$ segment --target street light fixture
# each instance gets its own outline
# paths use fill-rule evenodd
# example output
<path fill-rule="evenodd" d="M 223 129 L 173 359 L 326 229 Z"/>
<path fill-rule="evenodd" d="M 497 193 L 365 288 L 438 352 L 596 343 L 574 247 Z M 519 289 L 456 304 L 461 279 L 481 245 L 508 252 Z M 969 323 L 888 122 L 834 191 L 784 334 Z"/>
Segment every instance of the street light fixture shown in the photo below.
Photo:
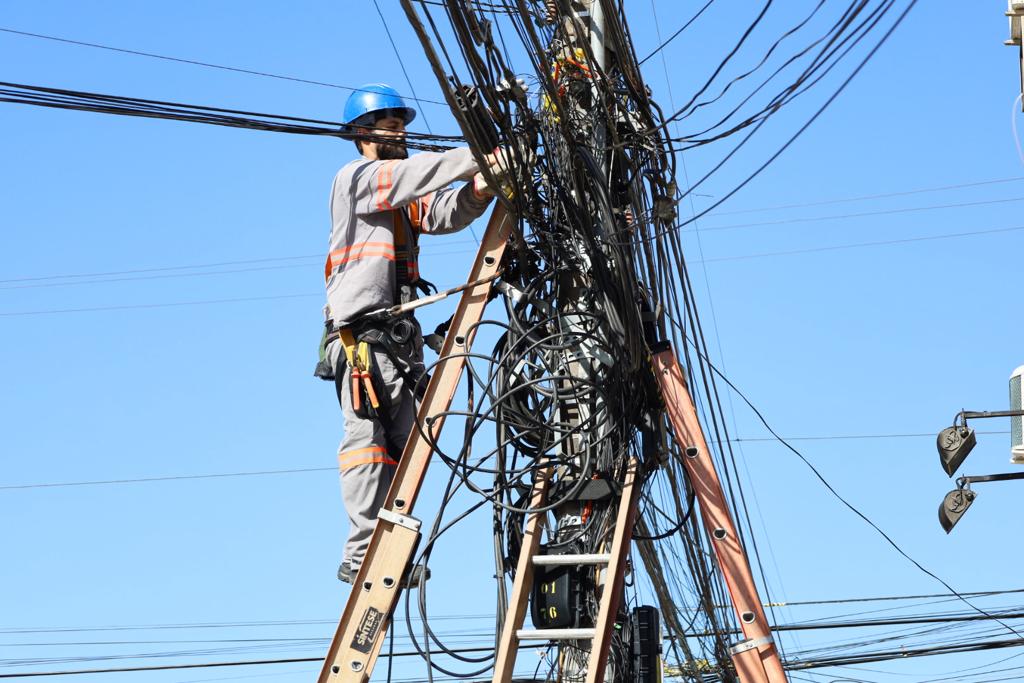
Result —
<path fill-rule="evenodd" d="M 975 500 L 977 495 L 970 487 L 970 483 L 1024 479 L 1024 472 L 1008 473 L 977 476 L 967 476 L 959 477 L 956 481 L 957 489 L 947 493 L 939 507 L 938 514 L 940 524 L 948 535 Z"/>
<path fill-rule="evenodd" d="M 977 442 L 974 430 L 969 428 L 965 419 L 961 426 L 955 425 L 942 430 L 937 437 L 937 448 L 939 453 L 941 466 L 948 476 L 952 477 L 975 446 Z"/>
<path fill-rule="evenodd" d="M 1021 404 L 1020 378 L 1024 373 L 1024 365 L 1011 376 L 1011 406 L 1015 409 L 1004 411 L 961 411 L 954 419 L 954 424 L 938 433 L 937 444 L 941 467 L 951 478 L 977 444 L 975 431 L 968 426 L 967 419 L 1006 417 L 1014 418 L 1011 430 L 1012 453 L 1014 457 L 1010 461 L 1024 463 L 1024 458 L 1017 460 L 1018 450 L 1017 444 L 1020 439 L 1017 434 L 1020 430 L 1020 420 L 1024 413 L 1024 408 Z M 938 514 L 940 524 L 948 535 L 973 503 L 978 494 L 970 489 L 970 483 L 1024 479 L 1024 472 L 961 477 L 956 480 L 957 488 L 947 493 L 939 507 Z M 1018 382 L 1015 390 L 1014 379 Z"/>
<path fill-rule="evenodd" d="M 937 448 L 940 458 L 940 463 L 947 475 L 952 477 L 976 445 L 976 436 L 974 430 L 970 428 L 967 423 L 968 419 L 1007 417 L 1019 418 L 1024 415 L 1024 409 L 1002 411 L 961 411 L 954 419 L 954 424 L 940 432 L 937 438 Z"/>

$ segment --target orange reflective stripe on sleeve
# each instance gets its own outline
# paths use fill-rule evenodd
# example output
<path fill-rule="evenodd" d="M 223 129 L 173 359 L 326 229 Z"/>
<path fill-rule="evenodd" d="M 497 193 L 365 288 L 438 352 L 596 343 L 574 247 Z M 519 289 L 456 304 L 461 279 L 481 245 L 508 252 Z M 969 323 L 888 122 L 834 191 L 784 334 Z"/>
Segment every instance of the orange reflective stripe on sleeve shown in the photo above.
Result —
<path fill-rule="evenodd" d="M 393 183 L 393 173 L 394 167 L 397 161 L 389 161 L 382 165 L 378 171 L 377 178 L 377 202 L 376 206 L 379 211 L 389 210 L 393 208 L 386 197 L 391 188 Z"/>

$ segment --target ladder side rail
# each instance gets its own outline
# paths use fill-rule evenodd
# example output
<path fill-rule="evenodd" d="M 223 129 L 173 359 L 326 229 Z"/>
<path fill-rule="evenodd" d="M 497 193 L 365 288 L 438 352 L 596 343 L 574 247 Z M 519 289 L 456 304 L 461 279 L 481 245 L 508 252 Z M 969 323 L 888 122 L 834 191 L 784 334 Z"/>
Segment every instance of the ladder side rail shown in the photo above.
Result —
<path fill-rule="evenodd" d="M 603 683 L 611 644 L 613 628 L 623 590 L 628 553 L 631 546 L 632 532 L 638 499 L 636 481 L 638 470 L 638 461 L 634 458 L 630 458 L 624 480 L 617 513 L 610 552 L 611 558 L 606 571 L 606 577 L 601 596 L 594 638 L 590 652 L 586 683 Z"/>
<path fill-rule="evenodd" d="M 511 683 L 520 639 L 517 633 L 522 626 L 533 585 L 534 571 L 533 559 L 538 550 L 546 512 L 527 514 L 523 541 L 516 567 L 516 574 L 496 654 L 493 683 Z M 534 484 L 530 500 L 530 508 L 537 509 L 543 506 L 547 498 L 547 493 L 554 467 L 548 464 L 539 474 Z"/>
<path fill-rule="evenodd" d="M 398 577 L 411 562 L 419 539 L 418 522 L 409 517 L 429 465 L 432 453 L 431 443 L 439 438 L 444 419 L 436 419 L 429 429 L 431 440 L 426 439 L 417 427 L 411 431 L 382 510 L 392 519 L 379 519 L 318 678 L 319 683 L 364 683 L 368 681 L 383 643 L 389 621 L 401 591 L 397 581 L 387 581 L 396 566 L 400 566 Z M 463 291 L 440 355 L 441 361 L 436 367 L 419 407 L 416 421 L 423 426 L 426 419 L 448 411 L 466 363 L 465 353 L 470 349 L 474 326 L 481 321 L 493 283 L 488 279 L 498 273 L 506 244 L 514 222 L 501 203 L 493 210 L 467 281 L 480 283 Z"/>
<path fill-rule="evenodd" d="M 786 677 L 771 632 L 745 551 L 740 544 L 711 455 L 683 374 L 673 351 L 670 347 L 653 355 L 655 374 L 660 386 L 668 416 L 677 440 L 687 448 L 684 464 L 695 491 L 703 522 L 714 549 L 745 639 L 752 647 L 744 647 L 742 642 L 732 649 L 733 660 L 742 683 L 786 683 Z M 755 660 L 748 654 L 755 651 L 758 656 Z"/>
<path fill-rule="evenodd" d="M 427 418 L 434 418 L 429 430 L 432 439 L 427 440 L 418 428 L 412 429 L 384 504 L 385 508 L 404 514 L 411 511 L 423 481 L 433 452 L 431 442 L 437 442 L 444 423 L 443 413 L 450 407 L 467 360 L 475 333 L 475 326 L 480 322 L 489 299 L 493 282 L 488 279 L 497 275 L 514 221 L 502 204 L 497 204 L 493 210 L 475 260 L 466 281 L 481 283 L 464 291 L 456 308 L 449 331 L 445 337 L 433 375 L 426 389 L 417 414 L 417 423 L 425 426 Z"/>

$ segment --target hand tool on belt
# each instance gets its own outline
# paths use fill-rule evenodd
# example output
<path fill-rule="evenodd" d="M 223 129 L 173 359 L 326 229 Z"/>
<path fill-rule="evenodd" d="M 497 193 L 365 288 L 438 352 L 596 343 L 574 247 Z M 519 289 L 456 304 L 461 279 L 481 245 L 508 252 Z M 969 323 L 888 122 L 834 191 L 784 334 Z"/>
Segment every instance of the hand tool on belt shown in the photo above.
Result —
<path fill-rule="evenodd" d="M 373 356 L 370 345 L 367 341 L 357 341 L 350 328 L 344 328 L 338 331 L 339 340 L 343 346 L 350 372 L 350 383 L 352 395 L 352 409 L 358 415 L 366 417 L 381 415 L 381 403 L 374 385 Z M 364 396 L 369 405 L 364 404 Z"/>

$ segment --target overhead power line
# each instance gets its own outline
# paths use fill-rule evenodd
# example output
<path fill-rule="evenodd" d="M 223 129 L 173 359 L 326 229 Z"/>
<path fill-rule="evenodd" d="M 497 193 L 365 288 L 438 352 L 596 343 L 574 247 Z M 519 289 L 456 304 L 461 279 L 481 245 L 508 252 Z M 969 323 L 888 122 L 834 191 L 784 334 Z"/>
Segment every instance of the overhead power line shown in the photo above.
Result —
<path fill-rule="evenodd" d="M 1024 612 L 1016 611 L 1006 613 L 1000 612 L 996 616 L 976 614 L 936 615 L 922 615 L 906 617 L 893 617 L 858 620 L 836 621 L 816 621 L 771 625 L 771 631 L 780 632 L 844 629 L 927 624 L 946 624 L 985 621 L 1003 619 L 1017 619 L 1024 618 Z M 687 634 L 693 637 L 705 637 L 716 634 L 709 632 L 698 632 Z M 729 633 L 742 633 L 741 629 L 734 629 Z"/>
<path fill-rule="evenodd" d="M 314 80 L 237 67 L 226 66 L 203 61 L 157 54 L 148 52 L 100 44 L 49 35 L 18 30 L 4 27 L 0 27 L 0 32 L 34 38 L 115 52 L 179 63 L 263 77 L 346 90 L 353 92 L 364 92 L 360 88 L 334 83 Z M 443 106 L 447 108 L 447 104 L 437 100 L 424 99 L 413 96 L 403 96 L 404 99 Z"/>
<path fill-rule="evenodd" d="M 691 25 L 713 4 L 714 0 L 708 0 L 695 14 L 668 38 L 659 44 L 653 51 L 643 58 L 638 61 L 638 66 L 642 65 L 652 57 L 657 54 L 682 33 Z"/>
<path fill-rule="evenodd" d="M 284 115 L 270 114 L 225 108 L 122 96 L 6 82 L 0 82 L 0 102 L 126 116 L 156 118 L 272 132 L 333 137 L 346 137 L 339 122 Z M 406 132 L 405 142 L 408 147 L 430 151 L 444 151 L 451 147 L 429 142 L 429 140 L 452 142 L 462 141 L 461 137 Z M 364 138 L 375 139 L 374 135 L 360 133 Z"/>
<path fill-rule="evenodd" d="M 723 196 L 706 209 L 677 225 L 677 228 L 693 222 L 716 209 L 756 178 L 788 149 L 829 107 L 840 95 L 887 41 L 916 5 L 918 0 L 910 0 L 896 19 L 886 30 L 878 41 L 817 110 L 769 157 Z M 716 172 L 738 148 L 739 144 L 727 157 L 698 181 L 690 185 L 688 192 L 692 192 Z M 764 125 L 768 118 L 763 118 L 759 122 L 740 144 L 744 144 L 748 140 Z M 684 110 L 680 110 L 662 122 L 661 126 L 665 126 L 682 114 Z M 893 7 L 891 3 L 883 14 Z"/>
<path fill-rule="evenodd" d="M 313 258 L 323 258 L 322 254 L 278 257 L 212 262 L 207 263 L 165 266 L 139 269 L 131 269 L 85 273 L 63 274 L 0 279 L 0 284 L 48 281 L 61 279 L 88 278 L 150 273 L 230 266 L 268 263 L 284 261 L 303 260 Z"/>
<path fill-rule="evenodd" d="M 187 475 L 173 475 L 149 477 L 68 482 L 57 482 L 5 485 L 0 485 L 0 490 L 13 490 L 127 484 L 168 481 L 274 475 L 326 471 L 336 471 L 335 467 L 282 469 Z M 796 437 L 785 437 L 785 441 L 816 440 L 843 440 L 924 437 L 936 437 L 934 433 L 846 435 L 831 435 Z M 759 438 L 735 438 L 729 440 L 735 442 L 778 442 L 773 436 Z M 828 604 L 820 601 L 804 603 L 785 602 L 772 604 L 778 606 L 789 606 L 805 604 Z M 977 432 L 990 435 L 1009 434 L 1006 430 Z M 897 599 L 902 598 L 870 598 L 862 601 Z M 997 591 L 983 594 L 998 594 L 1015 591 Z M 909 598 L 934 597 L 940 596 L 905 596 Z M 834 602 L 849 602 L 853 600 L 840 600 Z"/>
<path fill-rule="evenodd" d="M 784 664 L 787 670 L 794 671 L 817 668 L 883 661 L 897 659 L 1018 647 L 1024 644 L 1019 638 L 994 641 L 990 640 L 974 643 L 962 643 L 942 644 L 918 648 L 901 647 L 893 650 L 872 651 L 850 655 L 787 660 Z M 0 673 L 0 679 L 5 679 L 114 673 L 197 669 L 231 667 L 276 665 L 298 663 L 323 662 L 323 657 L 305 657 L 252 660 L 240 660 L 224 662 L 209 662 L 123 667 L 7 673 Z M 491 647 L 451 648 L 429 652 L 431 656 L 455 653 L 493 652 L 495 648 Z M 382 652 L 379 657 L 392 658 L 423 656 L 419 650 L 387 654 Z M 521 645 L 519 649 L 538 649 L 537 645 Z M 399 679 L 394 682 L 403 681 L 410 683 L 420 679 Z M 446 677 L 434 677 L 434 680 L 454 680 Z"/>
<path fill-rule="evenodd" d="M 337 624 L 337 618 L 325 619 L 291 619 L 238 621 L 150 624 L 83 627 L 10 627 L 0 628 L 0 635 L 19 635 L 34 634 L 173 630 L 214 629 L 295 626 Z M 916 594 L 787 601 L 773 604 L 778 607 L 838 605 L 877 602 L 956 598 L 955 593 L 933 593 L 929 594 Z M 468 613 L 464 614 L 430 614 L 430 621 L 469 621 L 495 618 L 494 613 Z M 963 591 L 958 594 L 967 597 L 989 597 L 1024 593 L 1024 588 L 1000 590 L 976 591 Z M 719 609 L 725 605 L 715 605 Z M 410 617 L 415 621 L 419 617 Z"/>
<path fill-rule="evenodd" d="M 902 244 L 1014 232 L 1024 230 L 1024 226 L 1013 227 L 890 240 L 866 242 L 763 253 L 709 258 L 689 261 L 691 263 L 709 263 L 795 255 L 851 249 Z M 22 311 L 0 312 L 0 318 L 24 317 L 42 315 L 144 309 L 150 309 L 257 301 L 322 296 L 322 293 L 310 293 L 201 300 L 195 301 L 143 304 Z M 168 268 L 180 268 L 176 266 Z"/>
<path fill-rule="evenodd" d="M 130 631 L 189 630 L 219 629 L 294 626 L 337 624 L 337 618 L 330 619 L 299 619 L 178 623 L 162 624 L 114 625 L 86 627 L 13 627 L 0 628 L 0 635 L 16 635 L 54 633 L 117 632 Z M 496 615 L 489 613 L 469 613 L 465 614 L 450 614 L 430 615 L 430 620 L 447 621 L 464 621 L 485 619 L 493 620 Z M 412 618 L 418 621 L 418 616 Z"/>
<path fill-rule="evenodd" d="M 872 434 L 804 436 L 794 437 L 785 437 L 786 441 L 844 440 L 877 439 L 909 438 L 924 437 L 936 438 L 936 432 L 929 432 L 925 433 Z M 775 437 L 762 437 L 744 438 L 738 437 L 731 440 L 735 442 L 778 442 Z M 1009 430 L 997 430 L 995 431 L 975 432 L 979 434 L 1009 434 Z"/>
<path fill-rule="evenodd" d="M 14 490 L 69 487 L 136 483 L 167 481 L 209 479 L 233 477 L 274 475 L 328 471 L 337 471 L 337 467 L 317 467 L 313 468 L 301 468 L 236 472 L 188 475 L 176 475 L 122 479 L 95 480 L 72 482 L 61 482 L 12 485 L 0 485 L 0 490 Z"/>
<path fill-rule="evenodd" d="M 706 263 L 774 257 L 871 247 L 950 239 L 983 235 L 1000 234 L 1024 230 L 1024 226 L 1014 226 L 1014 227 L 926 236 L 911 238 L 865 242 L 791 250 L 731 256 L 708 258 L 691 262 Z"/>
<path fill-rule="evenodd" d="M 901 647 L 897 649 L 871 652 L 846 656 L 825 657 L 802 660 L 787 661 L 785 665 L 788 670 L 798 670 L 856 664 L 945 654 L 973 652 L 1024 646 L 1024 640 L 1017 638 L 1002 640 L 959 644 L 939 645 L 917 648 L 911 648 Z"/>
<path fill-rule="evenodd" d="M 305 293 L 263 296 L 229 298 L 174 302 L 90 307 L 7 312 L 0 312 L 0 317 L 20 317 L 40 315 L 72 313 L 129 310 L 138 310 L 220 304 L 316 297 L 324 297 L 322 292 L 315 293 Z"/>
<path fill-rule="evenodd" d="M 719 216 L 799 208 L 803 208 L 843 203 L 847 203 L 928 193 L 1022 181 L 1024 176 L 963 183 L 908 190 L 815 201 L 727 211 L 716 211 L 708 216 Z"/>
<path fill-rule="evenodd" d="M 390 43 L 394 54 L 410 91 L 413 95 L 411 99 L 419 101 L 415 96 L 416 94 L 412 81 L 405 67 L 405 63 L 400 54 L 387 22 L 377 0 L 373 0 L 373 4 L 380 19 L 383 28 Z M 423 114 L 424 122 L 429 132 L 432 132 L 429 122 Z"/>
<path fill-rule="evenodd" d="M 322 254 L 308 254 L 292 256 L 259 258 L 129 269 L 63 274 L 57 274 L 0 279 L 0 285 L 12 285 L 70 279 L 107 277 L 223 267 L 274 263 L 324 258 Z M 859 196 L 800 203 L 795 203 L 715 213 L 710 215 L 718 216 L 809 207 L 832 204 L 853 202 L 892 197 L 1022 181 L 1024 176 L 987 180 Z M 445 245 L 475 242 L 477 240 L 455 240 L 447 239 Z M 738 256 L 726 258 L 749 258 L 753 256 Z M 1 287 L 0 289 L 14 289 L 19 287 Z M 862 246 L 860 243 L 846 247 Z"/>
<path fill-rule="evenodd" d="M 885 246 L 984 235 L 999 234 L 1024 230 L 1024 225 L 1014 227 L 891 240 L 866 242 L 793 250 L 711 258 L 689 261 L 693 263 L 709 263 L 795 255 L 879 246 Z M 22 311 L 0 312 L 0 317 L 24 317 L 42 315 L 144 309 L 150 309 L 245 302 L 322 296 L 322 293 L 295 294 L 201 300 L 195 301 L 126 305 Z"/>
<path fill-rule="evenodd" d="M 183 272 L 142 275 L 133 275 L 105 278 L 83 279 L 60 282 L 50 282 L 0 286 L 0 291 L 67 287 L 120 282 L 134 282 L 152 280 L 160 280 L 210 276 L 252 273 L 301 268 L 316 268 L 313 263 L 293 263 L 291 264 L 264 265 L 239 268 L 208 270 L 195 272 Z"/>
<path fill-rule="evenodd" d="M 826 605 L 835 604 L 845 604 L 869 602 L 913 600 L 940 598 L 952 598 L 960 596 L 971 597 L 984 597 L 1020 593 L 1024 593 L 1024 588 L 990 591 L 959 592 L 959 594 L 945 593 L 887 596 L 845 598 L 798 601 L 787 601 L 774 605 L 781 607 Z"/>
<path fill-rule="evenodd" d="M 772 226 L 796 223 L 802 223 L 867 217 L 871 216 L 886 215 L 966 207 L 1011 203 L 1024 201 L 1024 197 L 997 199 L 968 202 L 910 207 L 814 217 L 798 217 L 769 221 L 706 227 L 701 227 L 699 231 L 703 233 L 714 231 L 763 226 Z"/>
<path fill-rule="evenodd" d="M 287 257 L 280 259 L 260 259 L 247 262 L 268 264 L 239 268 L 200 270 L 211 266 L 175 266 L 150 269 L 138 269 L 122 272 L 136 274 L 118 275 L 111 277 L 86 276 L 72 275 L 62 276 L 58 275 L 11 280 L 10 282 L 25 282 L 25 284 L 0 285 L 0 291 L 26 289 L 65 287 L 120 282 L 170 279 L 217 275 L 238 274 L 278 270 L 315 267 L 313 263 L 299 263 L 268 265 L 276 261 L 290 261 L 315 259 L 322 264 L 323 256 L 311 255 L 306 257 Z M 461 248 L 449 251 L 429 251 L 431 256 L 444 256 L 473 253 L 474 249 Z M 471 244 L 473 240 L 449 240 L 445 245 Z M 52 281 L 66 277 L 67 281 L 57 282 Z M 197 272 L 165 272 L 194 270 Z"/>
<path fill-rule="evenodd" d="M 318 255 L 257 259 L 206 264 L 158 267 L 149 269 L 134 269 L 101 273 L 39 276 L 0 280 L 0 291 L 7 290 L 60 287 L 117 282 L 233 274 L 308 267 L 310 264 L 268 265 L 244 268 L 158 275 L 142 275 L 146 273 L 158 273 L 169 271 L 196 270 L 221 265 L 270 263 L 281 261 L 309 260 L 323 258 Z M 1024 226 L 1015 226 L 1009 228 L 975 231 L 890 240 L 866 242 L 792 250 L 691 260 L 692 263 L 706 263 L 790 255 L 876 246 L 880 246 L 1009 232 L 1023 230 Z M 474 249 L 459 249 L 451 251 L 429 252 L 434 256 L 442 256 L 472 253 Z M 43 282 L 73 278 L 82 280 L 70 282 Z M 471 240 L 456 240 L 446 244 L 471 243 Z M 105 275 L 116 276 L 105 279 L 83 279 L 88 277 L 98 278 Z M 704 228 L 702 232 L 718 228 Z M 1007 201 L 1024 201 L 1020 198 Z M 27 283 L 5 285 L 3 283 Z M 747 227 L 743 226 L 722 226 L 727 227 Z"/>
<path fill-rule="evenodd" d="M 187 664 L 174 664 L 128 667 L 116 667 L 100 669 L 89 669 L 10 673 L 0 673 L 0 679 L 26 678 L 33 677 L 79 675 L 175 670 L 284 664 L 299 663 L 323 662 L 323 657 L 305 657 L 303 658 L 290 658 L 255 660 L 245 660 L 222 662 L 207 662 Z M 449 648 L 445 650 L 430 651 L 429 654 L 433 656 L 445 655 L 451 652 L 460 653 L 494 652 L 494 646 L 473 648 Z M 387 654 L 382 652 L 378 656 L 384 658 L 422 656 L 420 651 L 410 651 Z M 538 649 L 538 645 L 520 645 L 518 649 Z M 436 681 L 444 678 L 435 677 Z"/>

